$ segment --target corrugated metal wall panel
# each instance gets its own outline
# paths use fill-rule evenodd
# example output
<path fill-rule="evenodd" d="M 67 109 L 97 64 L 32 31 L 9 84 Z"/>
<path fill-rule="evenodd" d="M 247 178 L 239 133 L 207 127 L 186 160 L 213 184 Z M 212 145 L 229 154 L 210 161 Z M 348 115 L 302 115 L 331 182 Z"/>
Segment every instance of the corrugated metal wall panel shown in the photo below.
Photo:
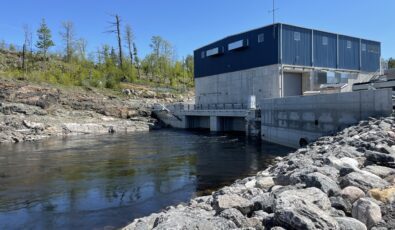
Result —
<path fill-rule="evenodd" d="M 283 25 L 282 36 L 282 58 L 283 56 L 282 63 L 285 64 L 305 66 L 311 66 L 311 46 L 312 48 L 311 41 L 311 36 L 312 30 L 287 25 Z"/>
<path fill-rule="evenodd" d="M 314 35 L 313 38 L 314 44 L 313 48 L 314 52 L 313 51 L 314 55 L 313 65 L 319 67 L 336 68 L 337 60 L 337 36 L 338 35 L 319 31 L 314 31 Z"/>
<path fill-rule="evenodd" d="M 370 72 L 375 72 L 379 70 L 380 68 L 380 64 L 381 48 L 380 50 L 381 45 L 379 42 L 375 42 L 366 40 L 361 40 L 361 59 L 362 63 L 361 64 L 361 68 L 363 71 Z"/>
<path fill-rule="evenodd" d="M 231 36 L 194 51 L 195 71 L 195 77 L 201 77 L 236 71 L 252 68 L 275 64 L 278 63 L 278 32 L 279 24 L 261 28 L 243 33 Z M 248 39 L 248 47 L 235 50 L 228 50 L 228 46 L 229 44 L 244 39 Z M 202 58 L 202 52 L 212 49 L 218 47 L 224 48 L 224 53 L 220 55 L 207 57 Z M 264 41 L 260 43 L 258 41 L 258 37 L 260 34 L 264 34 Z"/>
<path fill-rule="evenodd" d="M 339 36 L 339 66 L 338 68 L 342 69 L 355 70 L 359 70 L 360 61 L 359 54 L 360 47 L 359 46 L 359 39 L 351 37 L 340 35 Z"/>

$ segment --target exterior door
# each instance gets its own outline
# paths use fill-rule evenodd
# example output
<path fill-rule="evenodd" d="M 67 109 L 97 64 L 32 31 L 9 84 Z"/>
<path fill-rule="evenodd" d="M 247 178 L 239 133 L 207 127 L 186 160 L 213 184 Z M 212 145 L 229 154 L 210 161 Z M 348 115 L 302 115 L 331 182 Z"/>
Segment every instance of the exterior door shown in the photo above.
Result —
<path fill-rule="evenodd" d="M 302 89 L 302 73 L 284 73 L 284 89 L 283 87 L 284 93 L 284 97 L 293 96 L 298 96 L 303 94 Z"/>

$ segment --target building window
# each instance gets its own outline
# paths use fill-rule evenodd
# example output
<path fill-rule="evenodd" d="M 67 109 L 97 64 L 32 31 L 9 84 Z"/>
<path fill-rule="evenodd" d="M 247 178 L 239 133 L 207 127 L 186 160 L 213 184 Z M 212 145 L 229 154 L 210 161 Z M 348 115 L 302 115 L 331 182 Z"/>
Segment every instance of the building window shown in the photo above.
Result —
<path fill-rule="evenodd" d="M 365 53 L 366 49 L 366 44 L 362 43 L 361 47 L 362 51 L 364 51 Z"/>
<path fill-rule="evenodd" d="M 236 41 L 228 44 L 228 49 L 229 51 L 237 49 L 244 47 L 244 40 L 238 40 L 240 41 Z"/>
<path fill-rule="evenodd" d="M 294 40 L 296 41 L 300 41 L 301 37 L 300 32 L 294 32 Z"/>
<path fill-rule="evenodd" d="M 347 48 L 350 49 L 352 48 L 352 42 L 351 41 L 347 41 Z"/>
<path fill-rule="evenodd" d="M 206 55 L 207 57 L 217 55 L 219 54 L 219 48 L 217 47 L 218 48 L 214 48 L 206 51 Z"/>
<path fill-rule="evenodd" d="M 205 57 L 205 51 L 202 51 L 201 54 L 201 58 L 204 59 Z"/>
<path fill-rule="evenodd" d="M 324 36 L 322 38 L 322 45 L 324 45 L 324 46 L 328 45 L 328 37 Z"/>
<path fill-rule="evenodd" d="M 264 33 L 262 33 L 258 35 L 258 43 L 263 43 L 264 41 Z"/>

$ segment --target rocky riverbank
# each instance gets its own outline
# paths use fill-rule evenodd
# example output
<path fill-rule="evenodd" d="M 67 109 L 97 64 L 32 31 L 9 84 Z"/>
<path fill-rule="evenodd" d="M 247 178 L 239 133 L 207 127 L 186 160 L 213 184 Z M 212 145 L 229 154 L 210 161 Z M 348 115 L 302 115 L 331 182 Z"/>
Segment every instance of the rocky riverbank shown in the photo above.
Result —
<path fill-rule="evenodd" d="M 134 221 L 124 229 L 277 229 L 333 229 L 356 230 L 373 229 L 378 230 L 395 229 L 395 117 L 361 121 L 358 125 L 346 129 L 334 136 L 324 137 L 304 148 L 299 149 L 253 177 L 242 179 L 207 196 L 192 199 L 188 204 L 182 204 Z"/>
<path fill-rule="evenodd" d="M 132 90 L 128 89 L 118 93 L 111 91 L 100 90 L 92 88 L 84 89 L 80 87 L 70 88 L 65 88 L 55 87 L 51 85 L 40 85 L 22 81 L 0 78 L 0 143 L 11 142 L 34 141 L 53 136 L 73 135 L 82 134 L 95 134 L 119 132 L 124 132 L 147 131 L 150 127 L 154 126 L 156 121 L 150 117 L 151 113 L 151 108 L 154 103 L 172 102 L 176 101 L 185 100 L 179 95 L 175 95 L 168 93 L 158 93 L 143 87 L 136 87 Z"/>

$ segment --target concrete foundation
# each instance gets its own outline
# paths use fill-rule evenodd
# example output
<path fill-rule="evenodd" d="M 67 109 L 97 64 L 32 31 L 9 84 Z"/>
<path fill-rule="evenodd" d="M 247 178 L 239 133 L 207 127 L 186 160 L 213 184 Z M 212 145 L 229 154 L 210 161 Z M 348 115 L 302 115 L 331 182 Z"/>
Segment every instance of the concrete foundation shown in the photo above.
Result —
<path fill-rule="evenodd" d="M 319 136 L 330 135 L 344 128 L 357 123 L 361 120 L 379 116 L 389 116 L 392 112 L 392 89 L 384 89 L 386 90 L 363 91 L 344 93 L 321 95 L 266 99 L 261 101 L 262 110 L 261 135 L 263 140 L 291 147 L 298 147 L 302 144 L 316 140 Z"/>

